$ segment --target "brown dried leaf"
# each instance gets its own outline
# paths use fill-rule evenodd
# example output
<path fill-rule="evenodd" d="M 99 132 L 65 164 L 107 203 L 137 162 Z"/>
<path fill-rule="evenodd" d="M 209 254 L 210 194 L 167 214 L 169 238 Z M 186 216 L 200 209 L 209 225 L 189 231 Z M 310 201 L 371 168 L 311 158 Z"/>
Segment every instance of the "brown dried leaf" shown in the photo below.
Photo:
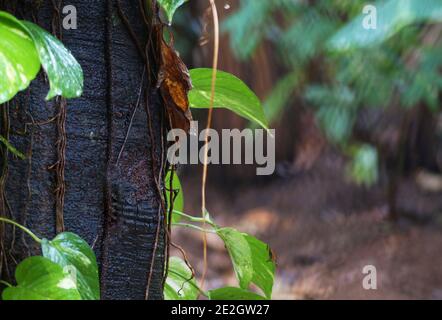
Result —
<path fill-rule="evenodd" d="M 190 121 L 192 121 L 192 116 L 189 108 L 188 93 L 192 88 L 191 80 L 188 69 L 175 50 L 165 42 L 165 41 L 161 35 L 161 65 L 159 75 L 158 87 L 160 88 L 161 92 L 167 112 L 168 117 L 171 123 L 172 129 L 179 128 L 189 132 L 190 128 Z"/>

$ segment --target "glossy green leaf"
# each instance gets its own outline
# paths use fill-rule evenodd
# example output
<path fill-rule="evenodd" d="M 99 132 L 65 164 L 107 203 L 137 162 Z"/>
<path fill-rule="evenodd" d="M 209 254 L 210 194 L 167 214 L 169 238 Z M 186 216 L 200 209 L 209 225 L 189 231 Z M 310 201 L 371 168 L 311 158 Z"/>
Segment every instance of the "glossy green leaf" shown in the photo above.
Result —
<path fill-rule="evenodd" d="M 424 21 L 431 22 L 442 22 L 442 2 L 439 0 L 389 0 L 375 5 L 377 16 L 377 24 L 375 29 L 366 28 L 363 22 L 368 18 L 367 14 L 362 13 L 339 31 L 330 39 L 328 45 L 331 49 L 340 51 L 355 48 L 360 48 L 367 47 L 379 44 L 386 40 L 405 27 L 412 24 Z"/>
<path fill-rule="evenodd" d="M 247 119 L 256 123 L 266 129 L 268 129 L 267 120 L 263 108 L 259 99 L 248 87 L 245 83 L 233 75 L 222 71 L 217 71 L 217 77 L 214 104 L 214 108 L 226 108 Z M 189 103 L 192 108 L 210 108 L 212 73 L 212 69 L 202 68 L 189 70 L 192 82 L 193 88 L 189 93 Z"/>
<path fill-rule="evenodd" d="M 275 268 L 275 264 L 272 258 L 270 250 L 266 244 L 252 236 L 238 231 L 232 228 L 222 228 L 217 230 L 217 234 L 222 238 L 230 255 L 237 278 L 242 289 L 248 289 L 252 283 L 259 287 L 264 293 L 267 298 L 271 298 L 274 279 Z"/>
<path fill-rule="evenodd" d="M 172 184 L 172 188 L 174 192 L 177 192 L 174 202 L 173 209 L 177 211 L 182 212 L 184 211 L 184 199 L 183 190 L 178 176 L 175 171 L 173 175 Z M 165 178 L 164 182 L 167 189 L 168 191 L 170 188 L 170 183 L 171 173 L 172 172 L 168 171 Z M 181 220 L 179 215 L 173 213 L 172 218 L 172 223 L 176 223 L 180 221 Z M 167 212 L 169 212 L 169 209 L 167 209 Z"/>
<path fill-rule="evenodd" d="M 30 22 L 22 21 L 22 23 L 27 29 L 33 40 L 39 56 L 42 65 L 48 76 L 50 84 L 50 90 L 46 98 L 48 100 L 58 95 L 67 98 L 73 98 L 78 97 L 82 94 L 83 88 L 83 72 L 81 67 L 77 61 L 58 39 L 40 27 Z"/>
<path fill-rule="evenodd" d="M 35 78 L 40 68 L 40 61 L 32 39 L 27 33 L 26 29 L 23 26 L 16 18 L 6 12 L 0 11 L 0 104 L 9 100 L 15 96 L 18 92 L 27 88 L 32 80 Z"/>
<path fill-rule="evenodd" d="M 192 272 L 183 260 L 177 257 L 171 257 L 169 260 L 169 265 L 168 274 L 164 288 L 164 296 L 165 300 L 196 300 L 199 294 L 199 290 L 197 285 L 195 279 L 192 279 Z"/>
<path fill-rule="evenodd" d="M 226 287 L 208 291 L 208 295 L 210 300 L 266 300 L 266 298 L 259 295 L 250 291 L 235 287 Z"/>
<path fill-rule="evenodd" d="M 17 268 L 15 273 L 17 286 L 5 288 L 2 295 L 3 300 L 82 300 L 75 282 L 71 274 L 65 272 L 61 266 L 43 257 L 37 256 L 28 258 L 20 263 Z"/>
<path fill-rule="evenodd" d="M 85 241 L 73 233 L 66 232 L 58 235 L 51 242 L 43 238 L 42 245 L 42 250 L 43 256 L 58 264 L 64 268 L 71 268 L 71 271 L 74 272 L 78 283 L 78 289 L 83 300 L 97 300 L 100 298 L 99 285 L 98 269 L 95 255 L 93 251 Z"/>
<path fill-rule="evenodd" d="M 11 153 L 12 153 L 18 157 L 22 159 L 24 159 L 26 158 L 24 154 L 17 150 L 6 138 L 1 135 L 0 136 L 0 142 L 4 144 Z"/>
<path fill-rule="evenodd" d="M 173 17 L 177 9 L 184 4 L 188 0 L 158 0 L 158 2 L 162 7 L 166 13 L 168 18 L 169 23 L 172 23 Z"/>

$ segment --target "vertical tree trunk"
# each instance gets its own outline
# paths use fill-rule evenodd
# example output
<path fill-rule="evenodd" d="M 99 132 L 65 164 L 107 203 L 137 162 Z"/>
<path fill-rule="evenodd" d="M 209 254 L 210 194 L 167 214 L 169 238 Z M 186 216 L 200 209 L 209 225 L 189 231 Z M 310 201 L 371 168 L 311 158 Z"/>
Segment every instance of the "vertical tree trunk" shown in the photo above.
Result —
<path fill-rule="evenodd" d="M 164 168 L 164 147 L 163 104 L 155 84 L 159 61 L 157 38 L 153 34 L 153 11 L 144 15 L 141 7 L 146 1 L 122 0 L 74 0 L 64 3 L 76 6 L 78 18 L 78 30 L 64 30 L 59 27 L 63 14 L 57 11 L 64 6 L 59 0 L 40 1 L 0 2 L 1 9 L 6 9 L 21 17 L 33 20 L 46 29 L 58 34 L 83 67 L 85 83 L 83 97 L 65 102 L 62 98 L 48 102 L 44 100 L 49 85 L 42 73 L 32 84 L 30 88 L 7 105 L 0 106 L 2 135 L 8 132 L 11 142 L 28 156 L 26 161 L 14 159 L 2 146 L 0 176 L 0 215 L 9 217 L 28 227 L 41 237 L 53 238 L 58 230 L 76 232 L 94 247 L 100 267 L 102 299 L 161 299 L 162 290 L 165 242 L 163 211 L 161 204 L 161 186 Z M 15 265 L 26 257 L 40 253 L 39 247 L 26 236 L 8 226 L 3 226 L 0 236 L 1 248 L 1 278 L 12 279 Z"/>

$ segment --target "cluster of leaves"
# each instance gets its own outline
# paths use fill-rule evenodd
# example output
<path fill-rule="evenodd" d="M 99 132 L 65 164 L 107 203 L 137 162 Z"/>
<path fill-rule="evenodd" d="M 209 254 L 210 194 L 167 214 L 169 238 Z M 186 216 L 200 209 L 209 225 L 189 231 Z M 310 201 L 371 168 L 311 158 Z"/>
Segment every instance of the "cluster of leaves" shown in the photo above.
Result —
<path fill-rule="evenodd" d="M 173 203 L 172 225 L 197 229 L 202 232 L 210 232 L 220 236 L 230 256 L 239 285 L 238 287 L 224 287 L 204 292 L 197 284 L 193 274 L 186 262 L 177 257 L 171 257 L 169 261 L 168 276 L 165 283 L 164 296 L 166 300 L 196 300 L 201 294 L 212 300 L 262 300 L 271 298 L 275 271 L 275 265 L 269 246 L 252 236 L 231 228 L 223 228 L 214 223 L 209 214 L 205 212 L 205 218 L 199 218 L 183 213 L 184 207 L 184 199 L 180 182 L 177 175 L 173 175 L 172 182 L 170 180 L 172 176 L 170 172 L 166 175 L 165 186 L 172 185 L 172 192 L 177 193 Z M 217 71 L 216 84 L 216 92 L 213 103 L 213 108 L 226 108 L 268 130 L 268 123 L 262 105 L 258 98 L 240 79 L 226 72 Z M 193 88 L 189 93 L 189 103 L 191 108 L 207 108 L 211 106 L 212 69 L 202 68 L 190 70 Z M 186 1 L 162 0 L 159 1 L 171 22 L 176 9 Z M 181 223 L 181 219 L 186 219 L 192 223 L 199 223 L 210 226 L 212 230 L 206 230 L 193 224 Z M 263 295 L 250 291 L 251 284 L 260 289 Z"/>
<path fill-rule="evenodd" d="M 398 97 L 401 106 L 410 108 L 422 101 L 435 111 L 438 107 L 438 99 L 442 86 L 440 70 L 442 66 L 442 47 L 441 43 L 428 45 L 421 38 L 433 25 L 442 21 L 442 3 L 437 0 L 389 0 L 370 3 L 377 8 L 377 29 L 365 29 L 362 21 L 368 16 L 362 13 L 367 1 L 318 0 L 313 2 L 284 0 L 266 1 L 241 0 L 241 8 L 226 20 L 223 27 L 230 36 L 232 49 L 240 59 L 248 59 L 263 40 L 273 43 L 288 73 L 277 83 L 265 103 L 265 109 L 270 121 L 275 121 L 283 114 L 283 110 L 295 95 L 314 107 L 318 122 L 330 141 L 346 150 L 351 147 L 353 158 L 350 171 L 357 173 L 356 181 L 368 184 L 375 182 L 373 172 L 377 170 L 376 148 L 370 147 L 370 157 L 360 156 L 367 153 L 367 146 L 353 140 L 352 131 L 359 110 L 364 107 L 386 108 Z M 311 76 L 312 64 L 319 73 L 315 80 L 308 83 L 304 80 Z M 417 64 L 411 66 L 406 62 L 410 54 L 418 54 Z"/>
<path fill-rule="evenodd" d="M 169 263 L 168 276 L 165 283 L 164 294 L 166 300 L 193 300 L 197 299 L 199 295 L 203 295 L 212 300 L 263 300 L 271 298 L 274 279 L 275 267 L 268 245 L 250 235 L 238 231 L 232 228 L 221 228 L 212 222 L 213 230 L 209 231 L 217 234 L 224 242 L 231 259 L 235 273 L 239 283 L 239 287 L 224 287 L 211 290 L 204 292 L 199 288 L 190 269 L 187 265 L 185 261 L 177 257 L 171 257 Z M 263 294 L 257 294 L 249 289 L 252 284 L 259 288 Z"/>
<path fill-rule="evenodd" d="M 165 180 L 165 187 L 173 186 L 171 191 L 174 195 L 173 212 L 171 219 L 173 226 L 193 228 L 203 232 L 210 232 L 216 234 L 222 239 L 229 254 L 239 283 L 239 287 L 225 287 L 203 292 L 198 286 L 190 268 L 185 261 L 177 257 L 170 257 L 169 262 L 169 268 L 164 290 L 165 299 L 172 300 L 193 300 L 203 295 L 212 300 L 255 300 L 270 299 L 274 280 L 275 266 L 269 246 L 252 236 L 238 231 L 232 228 L 223 228 L 214 223 L 209 214 L 205 212 L 205 218 L 199 218 L 183 213 L 184 207 L 184 196 L 178 176 L 168 171 Z M 216 91 L 214 102 L 214 108 L 226 108 L 264 128 L 268 128 L 267 120 L 260 102 L 256 95 L 239 79 L 229 73 L 218 71 Z M 192 108 L 209 108 L 212 76 L 212 69 L 201 68 L 190 70 L 193 88 L 189 93 L 189 103 Z M 206 230 L 193 224 L 181 223 L 181 219 L 186 219 L 190 222 L 211 226 L 211 230 Z M 258 294 L 249 290 L 252 283 L 262 291 L 263 295 Z"/>
<path fill-rule="evenodd" d="M 231 228 L 221 227 L 215 223 L 206 211 L 205 218 L 199 218 L 183 213 L 184 205 L 184 200 L 178 176 L 174 174 L 172 181 L 173 192 L 178 192 L 173 205 L 172 226 L 194 228 L 202 232 L 209 232 L 218 235 L 223 241 L 231 259 L 239 285 L 238 287 L 225 287 L 203 292 L 198 286 L 190 268 L 182 259 L 175 257 L 169 258 L 169 267 L 164 292 L 165 300 L 196 300 L 200 294 L 212 300 L 262 300 L 271 298 L 275 271 L 275 263 L 268 245 L 254 237 L 250 235 Z M 252 284 L 261 290 L 262 294 L 258 294 L 250 290 Z M 206 230 L 194 224 L 197 223 L 210 226 L 211 230 Z M 170 185 L 171 174 L 169 172 L 165 181 L 166 185 Z M 182 219 L 188 222 L 182 223 Z"/>
<path fill-rule="evenodd" d="M 164 292 L 166 299 L 195 299 L 202 294 L 213 300 L 228 299 L 244 299 L 251 300 L 271 298 L 275 269 L 275 265 L 268 245 L 249 235 L 230 228 L 223 228 L 215 224 L 208 214 L 204 218 L 198 218 L 182 213 L 184 201 L 179 180 L 175 174 L 171 185 L 178 193 L 174 200 L 174 208 L 172 222 L 176 225 L 197 228 L 202 231 L 216 233 L 224 242 L 231 258 L 239 283 L 239 287 L 227 287 L 203 292 L 197 285 L 191 271 L 185 262 L 176 257 L 170 259 L 167 279 Z M 25 227 L 5 218 L 0 217 L 1 222 L 10 223 L 23 230 L 41 245 L 42 255 L 27 258 L 16 267 L 16 286 L 6 283 L 7 287 L 1 295 L 4 300 L 99 300 L 99 283 L 97 262 L 93 251 L 84 240 L 77 235 L 67 232 L 57 235 L 53 240 L 41 239 Z M 46 99 L 52 99 L 56 94 L 69 98 L 76 97 L 82 94 L 83 80 L 82 69 L 70 53 L 58 40 L 41 28 L 31 23 L 19 20 L 7 13 L 0 11 L 0 74 L 5 76 L 0 77 L 0 104 L 9 100 L 18 92 L 27 88 L 36 75 L 42 64 L 48 76 L 51 88 Z M 230 74 L 220 71 L 217 75 L 217 89 L 214 103 L 216 108 L 226 108 L 263 127 L 268 129 L 267 121 L 260 102 L 254 93 L 239 79 Z M 194 108 L 208 108 L 210 104 L 210 95 L 212 76 L 212 69 L 191 69 L 194 88 L 189 94 L 189 105 Z M 174 12 L 185 0 L 160 0 L 171 22 Z M 194 225 L 179 223 L 182 218 L 209 225 L 212 229 L 208 231 Z M 0 140 L 15 154 L 20 154 L 7 140 L 0 136 Z M 249 290 L 252 284 L 261 289 L 263 296 Z M 170 172 L 166 177 L 165 186 L 169 185 L 171 177 Z"/>
<path fill-rule="evenodd" d="M 193 217 L 182 212 L 184 208 L 184 199 L 180 181 L 177 175 L 173 175 L 172 184 L 173 192 L 177 192 L 174 202 L 172 225 L 197 229 L 203 232 L 210 232 L 216 234 L 223 240 L 232 261 L 233 267 L 239 283 L 239 287 L 224 287 L 203 292 L 198 286 L 190 268 L 185 261 L 177 257 L 170 257 L 169 262 L 169 268 L 164 290 L 165 299 L 172 300 L 194 300 L 203 295 L 212 300 L 262 300 L 271 298 L 276 265 L 268 245 L 254 237 L 250 235 L 231 228 L 221 227 L 215 224 L 207 212 L 205 218 Z M 69 232 L 60 233 L 53 240 L 41 239 L 25 227 L 5 218 L 0 217 L 0 222 L 10 223 L 21 229 L 30 235 L 34 241 L 40 244 L 42 255 L 27 258 L 17 266 L 15 274 L 16 286 L 3 282 L 7 287 L 2 293 L 2 300 L 98 300 L 100 297 L 98 268 L 94 252 L 86 242 L 77 235 Z M 193 224 L 182 223 L 181 220 L 208 225 L 213 229 L 206 230 Z M 261 295 L 250 290 L 252 284 L 261 290 Z M 165 184 L 170 186 L 171 172 L 165 177 Z"/>
<path fill-rule="evenodd" d="M 169 261 L 168 277 L 165 284 L 164 295 L 167 300 L 195 300 L 201 294 L 212 300 L 262 300 L 271 298 L 275 271 L 275 263 L 268 245 L 250 235 L 238 231 L 232 228 L 223 228 L 214 223 L 208 213 L 204 219 L 191 216 L 183 213 L 184 199 L 180 182 L 177 175 L 173 175 L 172 188 L 178 193 L 174 200 L 174 208 L 172 220 L 174 226 L 192 227 L 205 232 L 211 232 L 217 234 L 224 242 L 232 261 L 235 272 L 239 282 L 239 287 L 225 287 L 203 292 L 197 285 L 191 270 L 183 260 L 177 257 L 171 257 Z M 23 230 L 31 236 L 33 240 L 40 244 L 42 255 L 27 258 L 17 266 L 15 274 L 16 286 L 3 282 L 7 287 L 2 293 L 2 300 L 98 300 L 100 296 L 98 268 L 94 252 L 86 242 L 77 235 L 69 232 L 60 233 L 52 240 L 39 238 L 29 230 L 13 221 L 0 217 L 0 222 L 10 223 Z M 205 230 L 192 224 L 180 223 L 182 219 L 209 225 L 213 229 Z M 261 289 L 263 296 L 249 290 L 252 284 Z M 165 184 L 170 184 L 171 175 L 169 172 L 165 180 Z"/>
<path fill-rule="evenodd" d="M 15 274 L 16 282 L 16 287 L 9 284 L 2 294 L 2 300 L 96 300 L 100 299 L 98 268 L 95 255 L 93 251 L 86 242 L 77 235 L 72 233 L 66 232 L 58 234 L 53 240 L 44 239 L 40 239 L 28 229 L 10 220 L 4 218 L 0 218 L 1 222 L 10 223 L 22 229 L 30 235 L 35 241 L 41 245 L 42 255 L 30 257 L 24 260 L 17 266 Z"/>
<path fill-rule="evenodd" d="M 30 22 L 17 19 L 8 13 L 0 11 L 0 75 L 0 104 L 10 100 L 18 92 L 27 88 L 42 66 L 46 72 L 50 83 L 50 90 L 46 98 L 48 100 L 58 95 L 68 98 L 73 98 L 78 97 L 82 94 L 83 86 L 83 73 L 81 67 L 69 51 L 63 45 L 59 40 L 45 30 Z"/>

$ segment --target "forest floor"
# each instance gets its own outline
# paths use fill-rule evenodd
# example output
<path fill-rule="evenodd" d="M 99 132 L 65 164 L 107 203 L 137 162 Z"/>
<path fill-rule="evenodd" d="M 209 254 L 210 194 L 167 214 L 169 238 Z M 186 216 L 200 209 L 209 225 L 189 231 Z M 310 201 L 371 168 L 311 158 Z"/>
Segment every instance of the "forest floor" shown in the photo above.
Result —
<path fill-rule="evenodd" d="M 233 227 L 252 234 L 270 244 L 277 257 L 278 266 L 273 299 L 442 299 L 442 192 L 424 190 L 413 176 L 405 178 L 400 183 L 398 202 L 399 209 L 409 214 L 394 225 L 387 220 L 388 210 L 383 187 L 377 186 L 369 189 L 356 186 L 345 179 L 343 159 L 331 152 L 321 158 L 308 170 L 294 172 L 268 182 L 234 188 L 217 183 L 216 179 L 209 179 L 208 207 L 218 224 Z M 208 240 L 209 256 L 209 271 L 207 277 L 207 287 L 237 285 L 230 261 L 220 240 L 210 234 Z M 192 230 L 173 230 L 174 241 L 183 246 L 198 274 L 202 274 L 202 249 L 201 234 Z M 200 177 L 193 171 L 183 175 L 182 180 L 186 204 L 186 213 L 200 212 Z M 365 290 L 362 285 L 364 275 L 361 270 L 367 265 L 374 265 L 377 270 L 377 290 Z"/>

